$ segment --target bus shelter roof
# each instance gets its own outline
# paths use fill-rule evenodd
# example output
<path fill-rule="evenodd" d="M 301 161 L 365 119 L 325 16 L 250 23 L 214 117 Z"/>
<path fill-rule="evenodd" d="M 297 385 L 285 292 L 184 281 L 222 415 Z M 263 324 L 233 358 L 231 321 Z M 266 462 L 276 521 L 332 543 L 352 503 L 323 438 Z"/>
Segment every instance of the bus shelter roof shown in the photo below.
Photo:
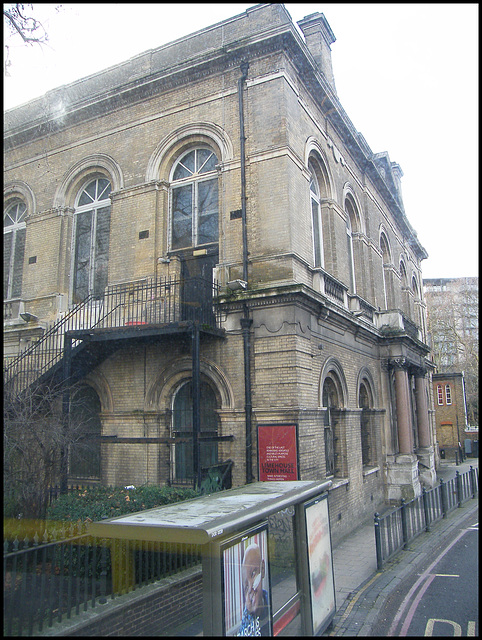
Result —
<path fill-rule="evenodd" d="M 265 519 L 270 515 L 295 504 L 306 501 L 320 494 L 331 486 L 331 480 L 322 482 L 302 481 L 282 481 L 256 482 L 232 489 L 218 492 L 177 503 L 91 523 L 88 529 L 89 533 L 96 536 L 107 538 L 165 542 L 179 542 L 195 544 L 206 544 L 219 537 L 235 533 L 255 523 Z"/>

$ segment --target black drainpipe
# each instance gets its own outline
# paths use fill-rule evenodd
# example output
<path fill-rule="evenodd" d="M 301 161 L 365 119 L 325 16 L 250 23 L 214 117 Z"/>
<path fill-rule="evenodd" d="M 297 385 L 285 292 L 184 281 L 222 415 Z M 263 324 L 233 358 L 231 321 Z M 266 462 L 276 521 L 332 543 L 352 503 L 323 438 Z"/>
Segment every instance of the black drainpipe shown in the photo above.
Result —
<path fill-rule="evenodd" d="M 254 480 L 252 469 L 252 407 L 250 365 L 250 329 L 252 324 L 252 320 L 249 315 L 249 309 L 246 303 L 243 306 L 243 316 L 241 320 L 241 325 L 243 333 L 244 361 L 245 395 L 245 405 L 246 427 L 245 443 L 246 449 L 246 484 L 250 483 Z M 241 202 L 242 224 L 243 256 L 243 280 L 248 283 L 248 261 L 247 238 L 246 207 L 246 183 L 245 160 L 245 139 L 243 89 L 249 66 L 248 62 L 244 61 L 240 67 L 242 75 L 238 82 L 239 113 L 240 123 L 240 144 L 241 166 Z"/>

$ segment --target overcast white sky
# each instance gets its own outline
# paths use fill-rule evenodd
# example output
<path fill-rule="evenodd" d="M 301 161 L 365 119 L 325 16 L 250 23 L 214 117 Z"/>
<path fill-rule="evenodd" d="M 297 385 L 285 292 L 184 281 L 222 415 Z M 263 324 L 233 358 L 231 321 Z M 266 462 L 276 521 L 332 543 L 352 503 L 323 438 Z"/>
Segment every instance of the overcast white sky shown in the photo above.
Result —
<path fill-rule="evenodd" d="M 391 160 L 399 163 L 403 171 L 402 190 L 407 217 L 429 255 L 422 264 L 423 278 L 477 276 L 478 269 L 478 3 L 345 4 L 346 3 L 284 3 L 294 22 L 316 11 L 323 12 L 337 38 L 332 48 L 335 83 L 340 101 L 356 129 L 362 133 L 374 153 L 387 151 Z M 243 12 L 254 3 L 63 4 L 58 12 L 55 4 L 34 3 L 35 11 L 49 33 L 49 45 L 41 47 L 25 47 L 18 38 L 9 39 L 11 67 L 4 83 L 4 108 L 9 109 L 41 95 L 49 90 L 106 68 L 141 53 Z"/>

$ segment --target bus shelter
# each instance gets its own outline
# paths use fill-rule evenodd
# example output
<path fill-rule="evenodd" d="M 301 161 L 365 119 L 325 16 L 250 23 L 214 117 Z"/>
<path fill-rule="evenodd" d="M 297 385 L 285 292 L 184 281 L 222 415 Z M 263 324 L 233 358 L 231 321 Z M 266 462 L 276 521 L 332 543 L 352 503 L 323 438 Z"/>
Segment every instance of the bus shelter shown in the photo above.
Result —
<path fill-rule="evenodd" d="M 202 545 L 203 617 L 203 634 L 217 636 L 256 635 L 320 635 L 330 624 L 336 612 L 331 539 L 328 506 L 328 492 L 331 482 L 291 481 L 259 482 L 177 503 L 93 523 L 89 527 L 90 534 L 107 538 L 165 542 L 182 542 Z"/>

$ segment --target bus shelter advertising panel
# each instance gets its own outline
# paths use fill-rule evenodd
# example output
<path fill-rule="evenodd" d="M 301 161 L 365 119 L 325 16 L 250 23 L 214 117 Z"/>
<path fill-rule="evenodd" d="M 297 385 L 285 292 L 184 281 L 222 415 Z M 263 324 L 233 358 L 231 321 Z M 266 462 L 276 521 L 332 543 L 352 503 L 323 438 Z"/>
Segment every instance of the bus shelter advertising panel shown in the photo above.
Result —
<path fill-rule="evenodd" d="M 330 527 L 329 518 L 327 493 L 325 495 L 305 504 L 305 517 L 308 558 L 309 582 L 309 591 L 311 602 L 312 634 L 317 636 L 326 628 L 334 615 L 336 610 Z"/>
<path fill-rule="evenodd" d="M 224 606 L 223 615 L 223 636 L 272 636 L 272 610 L 270 580 L 270 568 L 268 558 L 268 527 L 266 523 L 223 542 L 221 546 L 222 560 L 222 585 Z"/>

